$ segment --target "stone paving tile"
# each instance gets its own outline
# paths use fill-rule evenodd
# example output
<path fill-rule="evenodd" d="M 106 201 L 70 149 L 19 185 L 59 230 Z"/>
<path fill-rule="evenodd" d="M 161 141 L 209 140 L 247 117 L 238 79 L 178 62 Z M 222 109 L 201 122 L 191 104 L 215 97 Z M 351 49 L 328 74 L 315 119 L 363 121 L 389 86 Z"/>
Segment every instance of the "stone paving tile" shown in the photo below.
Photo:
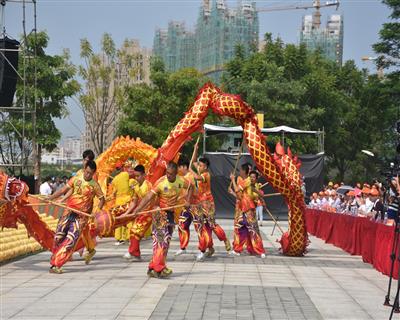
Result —
<path fill-rule="evenodd" d="M 151 315 L 150 319 L 153 320 L 163 316 L 166 319 L 173 319 L 177 318 L 186 319 L 208 319 L 210 314 L 214 314 L 216 319 L 219 314 L 219 318 L 252 319 L 264 317 L 274 319 L 286 318 L 291 319 L 322 319 L 321 315 L 306 293 L 303 288 L 285 288 L 223 285 L 224 286 L 208 285 L 180 285 L 170 284 Z M 182 300 L 182 295 L 187 298 Z M 213 303 L 206 303 L 211 300 Z"/>
<path fill-rule="evenodd" d="M 86 266 L 78 255 L 64 267 L 65 273 L 61 275 L 48 274 L 50 253 L 44 252 L 0 266 L 0 319 L 108 319 L 166 319 L 166 309 L 170 319 L 248 319 L 251 312 L 251 319 L 313 319 L 317 309 L 318 319 L 385 319 L 389 317 L 390 309 L 381 306 L 386 292 L 388 278 L 378 273 L 368 264 L 363 263 L 360 257 L 350 255 L 312 236 L 308 254 L 303 258 L 285 257 L 278 252 L 279 245 L 275 240 L 280 237 L 278 229 L 271 237 L 272 224 L 268 223 L 261 228 L 268 257 L 263 259 L 245 254 L 239 257 L 228 256 L 222 243 L 215 238 L 216 255 L 202 263 L 194 262 L 197 251 L 197 241 L 195 232 L 191 232 L 191 241 L 186 255 L 175 257 L 174 253 L 179 247 L 177 232 L 173 236 L 171 248 L 168 255 L 168 263 L 174 272 L 169 280 L 148 279 L 146 275 L 147 265 L 152 253 L 150 240 L 142 241 L 143 262 L 127 262 L 121 258 L 127 249 L 127 245 L 115 247 L 113 239 L 100 239 L 97 254 L 90 265 Z M 221 224 L 230 239 L 233 231 L 232 221 L 222 220 Z M 287 223 L 281 222 L 282 228 L 287 228 Z"/>

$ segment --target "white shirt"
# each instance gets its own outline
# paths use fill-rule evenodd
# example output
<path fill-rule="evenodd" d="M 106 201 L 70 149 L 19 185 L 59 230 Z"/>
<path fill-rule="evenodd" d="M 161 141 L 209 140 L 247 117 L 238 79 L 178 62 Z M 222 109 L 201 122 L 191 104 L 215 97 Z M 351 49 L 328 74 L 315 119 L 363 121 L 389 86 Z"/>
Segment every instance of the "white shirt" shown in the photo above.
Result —
<path fill-rule="evenodd" d="M 374 204 L 369 198 L 366 198 L 365 205 L 365 209 L 366 213 L 367 213 L 371 212 L 372 208 L 373 208 Z"/>
<path fill-rule="evenodd" d="M 50 195 L 52 194 L 52 190 L 48 182 L 45 182 L 40 185 L 40 194 L 43 195 Z"/>

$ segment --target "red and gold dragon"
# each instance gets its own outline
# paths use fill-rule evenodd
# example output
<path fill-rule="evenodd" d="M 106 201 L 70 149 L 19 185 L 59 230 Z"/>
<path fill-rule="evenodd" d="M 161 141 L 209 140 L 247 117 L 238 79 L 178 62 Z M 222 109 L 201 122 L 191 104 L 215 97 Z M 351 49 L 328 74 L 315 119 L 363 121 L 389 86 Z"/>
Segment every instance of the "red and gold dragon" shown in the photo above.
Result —
<path fill-rule="evenodd" d="M 277 144 L 275 154 L 271 154 L 266 144 L 266 140 L 259 128 L 254 110 L 238 96 L 224 93 L 211 83 L 207 83 L 200 90 L 193 104 L 171 132 L 161 147 L 157 150 L 137 139 L 126 137 L 117 138 L 110 147 L 96 159 L 98 167 L 98 180 L 103 189 L 106 190 L 107 179 L 114 169 L 117 162 L 133 158 L 148 169 L 148 180 L 153 183 L 164 174 L 166 165 L 170 161 L 176 159 L 179 151 L 185 143 L 190 139 L 192 134 L 201 130 L 209 110 L 220 116 L 226 116 L 235 120 L 243 127 L 244 137 L 249 151 L 258 169 L 272 186 L 277 191 L 283 196 L 288 206 L 288 214 L 289 228 L 280 241 L 283 254 L 293 256 L 301 256 L 305 254 L 308 241 L 304 215 L 305 207 L 304 198 L 301 189 L 301 182 L 299 170 L 300 164 L 296 157 L 293 157 L 288 148 L 287 154 L 281 145 Z M 35 238 L 43 247 L 50 250 L 52 246 L 53 233 L 40 218 L 37 212 L 30 206 L 25 206 L 28 202 L 27 193 L 27 187 L 23 182 L 7 177 L 4 173 L 0 173 L 0 227 L 15 227 L 17 221 L 26 225 L 29 234 Z"/>

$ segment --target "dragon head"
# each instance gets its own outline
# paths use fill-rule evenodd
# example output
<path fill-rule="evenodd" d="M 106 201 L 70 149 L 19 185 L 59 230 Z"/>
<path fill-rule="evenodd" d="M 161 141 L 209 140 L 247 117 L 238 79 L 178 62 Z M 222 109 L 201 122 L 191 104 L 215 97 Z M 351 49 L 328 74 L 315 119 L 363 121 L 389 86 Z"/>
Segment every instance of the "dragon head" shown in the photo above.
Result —
<path fill-rule="evenodd" d="M 19 208 L 20 208 L 24 201 L 26 201 L 29 190 L 28 186 L 24 182 L 19 179 L 7 176 L 4 172 L 0 171 L 0 227 L 16 228 L 17 221 Z"/>

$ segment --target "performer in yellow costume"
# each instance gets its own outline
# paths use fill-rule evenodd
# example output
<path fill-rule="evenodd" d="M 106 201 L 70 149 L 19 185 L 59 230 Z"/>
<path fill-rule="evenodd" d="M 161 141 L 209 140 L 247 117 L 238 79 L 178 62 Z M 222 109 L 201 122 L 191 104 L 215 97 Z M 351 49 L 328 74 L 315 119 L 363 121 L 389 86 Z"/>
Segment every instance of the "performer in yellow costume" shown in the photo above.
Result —
<path fill-rule="evenodd" d="M 125 168 L 122 168 L 122 171 L 115 176 L 111 183 L 112 188 L 115 201 L 112 210 L 115 211 L 120 210 L 125 207 L 130 203 L 132 196 L 132 192 L 130 186 L 130 177 L 125 166 Z M 126 226 L 122 226 L 115 229 L 114 237 L 117 241 L 114 245 L 120 245 L 129 239 L 129 231 L 130 223 Z M 117 166 L 121 169 L 122 166 L 120 163 Z"/>
<path fill-rule="evenodd" d="M 137 216 L 131 224 L 130 233 L 130 243 L 128 252 L 122 257 L 129 260 L 141 261 L 140 242 L 144 237 L 150 228 L 152 221 L 152 213 L 145 213 Z M 133 196 L 132 201 L 128 210 L 125 214 L 130 214 L 149 191 L 151 191 L 152 186 L 150 182 L 146 180 L 145 169 L 143 165 L 137 165 L 134 169 L 135 180 L 131 179 L 131 186 L 133 189 Z"/>
<path fill-rule="evenodd" d="M 177 175 L 178 167 L 174 162 L 169 162 L 166 169 L 166 175 L 160 178 L 155 184 L 149 193 L 145 196 L 134 210 L 132 214 L 137 214 L 149 205 L 156 199 L 161 211 L 152 213 L 153 258 L 150 262 L 148 272 L 148 276 L 153 277 L 158 277 L 163 278 L 172 275 L 172 270 L 166 266 L 166 259 L 172 234 L 174 229 L 174 212 L 168 208 L 178 205 L 179 201 L 179 197 L 182 193 L 182 190 L 187 190 L 185 204 L 187 208 L 190 204 L 190 200 L 192 196 L 192 189 L 188 182 Z"/>

